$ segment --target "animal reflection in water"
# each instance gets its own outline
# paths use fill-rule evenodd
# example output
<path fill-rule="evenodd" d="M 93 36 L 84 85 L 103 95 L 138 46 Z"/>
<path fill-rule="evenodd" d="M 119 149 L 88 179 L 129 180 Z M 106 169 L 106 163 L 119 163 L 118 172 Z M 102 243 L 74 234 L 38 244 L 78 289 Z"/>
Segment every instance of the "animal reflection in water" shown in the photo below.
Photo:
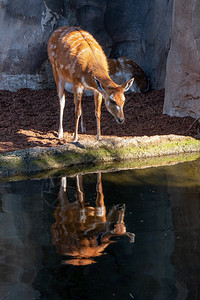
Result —
<path fill-rule="evenodd" d="M 61 185 L 58 198 L 59 198 L 59 204 L 54 212 L 55 222 L 51 227 L 53 244 L 56 246 L 57 252 L 61 255 L 66 255 L 71 256 L 71 259 L 63 261 L 63 263 L 77 265 L 86 265 L 95 263 L 95 258 L 102 255 L 104 250 L 109 244 L 115 242 L 109 239 L 114 236 L 120 236 L 125 235 L 129 236 L 131 242 L 134 242 L 134 234 L 126 232 L 126 228 L 124 222 L 125 208 L 125 204 L 120 204 L 114 205 L 106 215 L 106 208 L 104 204 L 104 197 L 101 178 L 101 174 L 100 171 L 97 175 L 96 193 L 97 191 L 96 202 L 96 206 L 94 207 L 86 205 L 83 187 L 83 179 L 82 175 L 76 175 L 76 186 L 77 192 L 76 196 L 77 200 L 76 202 L 70 203 L 67 198 L 67 181 L 66 177 L 61 177 Z"/>

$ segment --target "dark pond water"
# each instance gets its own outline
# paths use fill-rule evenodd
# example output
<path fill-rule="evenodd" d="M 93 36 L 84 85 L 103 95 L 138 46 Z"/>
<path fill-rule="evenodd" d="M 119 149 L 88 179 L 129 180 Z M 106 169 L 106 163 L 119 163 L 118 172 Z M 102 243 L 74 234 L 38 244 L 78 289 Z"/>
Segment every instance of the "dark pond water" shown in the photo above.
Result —
<path fill-rule="evenodd" d="M 0 182 L 0 299 L 18 300 L 37 299 L 121 299 L 150 299 L 167 300 L 200 299 L 200 159 L 193 162 L 182 163 L 172 166 L 123 171 L 110 173 L 100 173 L 71 177 L 57 177 L 35 180 Z"/>

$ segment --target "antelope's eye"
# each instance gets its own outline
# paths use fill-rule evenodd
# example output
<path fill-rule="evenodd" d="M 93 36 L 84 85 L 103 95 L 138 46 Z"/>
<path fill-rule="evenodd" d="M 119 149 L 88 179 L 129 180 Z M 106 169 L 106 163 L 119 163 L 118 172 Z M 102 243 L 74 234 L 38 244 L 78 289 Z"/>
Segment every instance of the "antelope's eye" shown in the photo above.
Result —
<path fill-rule="evenodd" d="M 115 101 L 114 100 L 110 98 L 110 103 L 116 105 L 117 105 Z"/>

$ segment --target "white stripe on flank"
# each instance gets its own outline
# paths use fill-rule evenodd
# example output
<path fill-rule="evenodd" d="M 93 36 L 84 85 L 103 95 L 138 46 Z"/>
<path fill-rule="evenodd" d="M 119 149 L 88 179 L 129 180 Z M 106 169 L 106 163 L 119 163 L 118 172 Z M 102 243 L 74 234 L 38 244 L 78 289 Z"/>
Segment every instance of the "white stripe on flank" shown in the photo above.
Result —
<path fill-rule="evenodd" d="M 123 72 L 121 72 L 123 71 L 118 71 L 119 70 L 118 68 L 117 70 L 118 72 L 117 72 L 111 75 L 113 75 L 121 78 L 123 76 L 124 76 Z"/>
<path fill-rule="evenodd" d="M 78 49 L 78 45 L 79 46 L 83 43 L 81 42 L 72 47 L 70 44 L 70 52 L 73 52 L 77 47 Z"/>
<path fill-rule="evenodd" d="M 70 47 L 73 47 L 74 44 L 78 42 L 76 41 L 80 41 L 80 39 L 82 43 L 83 41 L 83 37 L 79 37 L 81 38 L 76 39 L 73 41 L 72 42 L 70 45 Z M 81 43 L 80 42 L 80 44 L 81 44 Z"/>
<path fill-rule="evenodd" d="M 85 48 L 83 49 L 77 54 L 72 67 L 72 73 L 75 73 L 75 70 L 76 64 L 79 58 L 79 56 L 83 54 L 83 51 L 84 53 L 87 49 L 88 51 L 88 48 Z"/>
<path fill-rule="evenodd" d="M 77 40 L 79 35 L 80 38 L 80 33 L 78 31 L 74 31 L 74 33 L 67 38 L 67 42 L 68 42 L 72 39 L 74 39 L 77 35 Z M 66 35 L 67 35 L 72 32 L 67 32 Z M 64 37 L 64 36 L 63 35 L 63 37 Z"/>
<path fill-rule="evenodd" d="M 125 67 L 125 63 L 123 58 L 119 58 L 118 61 L 119 63 L 123 70 Z"/>

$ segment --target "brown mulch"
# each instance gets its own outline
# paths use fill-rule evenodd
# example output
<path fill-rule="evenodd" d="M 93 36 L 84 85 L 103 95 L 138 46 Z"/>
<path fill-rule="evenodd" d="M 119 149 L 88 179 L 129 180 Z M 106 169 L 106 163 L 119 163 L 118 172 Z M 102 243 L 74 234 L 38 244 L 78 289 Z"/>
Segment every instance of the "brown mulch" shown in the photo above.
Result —
<path fill-rule="evenodd" d="M 4 152 L 39 146 L 47 147 L 60 145 L 72 141 L 74 126 L 74 107 L 72 94 L 66 93 L 66 105 L 64 115 L 64 139 L 60 141 L 57 138 L 57 134 L 59 118 L 59 104 L 56 90 L 42 90 L 38 91 L 27 89 L 21 89 L 16 92 L 0 91 L 0 152 Z M 102 131 L 102 136 L 108 135 L 124 137 L 131 136 L 145 136 L 172 134 L 196 136 L 199 122 L 195 123 L 190 130 L 189 129 L 195 120 L 190 117 L 172 117 L 162 114 L 164 98 L 164 89 L 157 91 L 153 90 L 143 94 L 130 94 L 126 95 L 126 101 L 124 109 L 126 120 L 122 125 L 118 124 L 110 113 L 106 109 L 104 104 L 102 104 L 102 116 L 101 121 Z M 86 134 L 79 134 L 79 142 L 87 138 L 96 140 L 96 123 L 94 111 L 94 102 L 93 97 L 88 97 L 84 96 L 82 101 L 84 117 L 87 131 Z"/>

